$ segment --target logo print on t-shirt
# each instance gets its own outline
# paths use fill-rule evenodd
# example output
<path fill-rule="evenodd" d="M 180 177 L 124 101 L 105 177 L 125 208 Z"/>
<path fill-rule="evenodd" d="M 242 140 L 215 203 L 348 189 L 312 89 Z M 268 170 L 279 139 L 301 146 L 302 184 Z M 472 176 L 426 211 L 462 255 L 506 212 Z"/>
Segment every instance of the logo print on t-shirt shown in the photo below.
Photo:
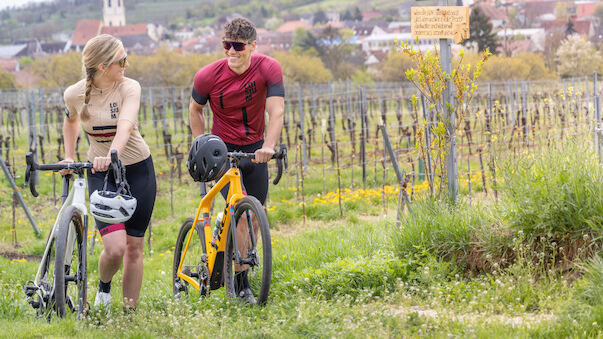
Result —
<path fill-rule="evenodd" d="M 111 119 L 115 119 L 117 118 L 117 114 L 119 111 L 118 105 L 117 102 L 114 102 L 109 104 L 111 116 Z"/>
<path fill-rule="evenodd" d="M 252 95 L 257 92 L 256 83 L 255 81 L 250 81 L 244 86 L 245 90 L 245 102 L 248 102 L 252 100 Z"/>

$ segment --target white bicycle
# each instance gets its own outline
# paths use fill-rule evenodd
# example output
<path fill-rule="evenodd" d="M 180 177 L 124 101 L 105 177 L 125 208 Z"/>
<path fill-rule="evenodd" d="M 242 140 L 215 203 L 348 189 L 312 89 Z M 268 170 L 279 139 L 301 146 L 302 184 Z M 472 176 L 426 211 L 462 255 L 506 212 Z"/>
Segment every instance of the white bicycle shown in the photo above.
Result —
<path fill-rule="evenodd" d="M 37 311 L 38 315 L 50 318 L 55 314 L 59 317 L 64 317 L 67 310 L 77 313 L 77 320 L 88 311 L 87 294 L 87 256 L 86 252 L 88 225 L 88 210 L 86 204 L 86 180 L 84 176 L 85 170 L 93 167 L 92 163 L 87 162 L 56 164 L 37 164 L 34 160 L 33 154 L 29 151 L 26 155 L 27 167 L 25 177 L 25 181 L 34 197 L 39 195 L 35 187 L 36 177 L 36 171 L 41 170 L 59 171 L 64 169 L 73 170 L 75 177 L 71 191 L 69 188 L 72 175 L 64 175 L 63 180 L 62 205 L 56 217 L 55 222 L 49 234 L 46 245 L 35 279 L 26 283 L 24 289 L 29 303 Z M 121 165 L 117 157 L 116 151 L 111 151 L 111 164 L 117 183 L 121 182 Z"/>

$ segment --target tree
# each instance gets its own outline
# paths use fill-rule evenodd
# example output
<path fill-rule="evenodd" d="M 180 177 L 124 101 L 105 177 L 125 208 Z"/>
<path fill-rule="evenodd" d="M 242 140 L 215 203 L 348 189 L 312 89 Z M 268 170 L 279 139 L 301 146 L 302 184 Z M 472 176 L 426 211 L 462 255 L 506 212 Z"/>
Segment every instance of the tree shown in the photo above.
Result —
<path fill-rule="evenodd" d="M 362 13 L 358 7 L 355 7 L 352 14 L 352 19 L 355 21 L 362 21 L 363 19 Z"/>
<path fill-rule="evenodd" d="M 132 54 L 128 56 L 129 66 L 126 71 L 126 75 L 139 81 L 144 86 L 184 86 L 192 84 L 194 74 L 202 67 L 218 59 L 218 55 L 199 54 L 195 53 L 183 54 L 163 48 L 155 53 L 147 56 Z"/>
<path fill-rule="evenodd" d="M 313 19 L 313 23 L 316 24 L 323 24 L 328 22 L 328 19 L 325 12 L 323 10 L 319 10 L 315 13 L 314 14 Z"/>
<path fill-rule="evenodd" d="M 321 83 L 330 81 L 334 78 L 331 73 L 324 65 L 320 58 L 314 56 L 302 55 L 292 52 L 281 52 L 273 53 L 273 57 L 281 63 L 284 78 L 286 83 L 293 83 L 297 82 L 302 83 Z"/>
<path fill-rule="evenodd" d="M 353 21 L 353 17 L 352 14 L 349 9 L 346 9 L 344 12 L 340 13 L 340 17 L 341 21 Z"/>
<path fill-rule="evenodd" d="M 354 66 L 348 60 L 353 54 L 356 47 L 350 42 L 354 35 L 352 30 L 346 29 L 338 30 L 329 25 L 316 36 L 312 32 L 299 29 L 296 31 L 293 43 L 292 50 L 297 53 L 306 55 L 319 56 L 325 65 L 332 73 L 336 79 L 348 79 L 356 70 Z"/>
<path fill-rule="evenodd" d="M 592 75 L 594 71 L 598 69 L 603 62 L 603 58 L 590 42 L 585 40 L 578 35 L 571 35 L 561 42 L 561 44 L 556 53 L 556 58 L 558 67 L 557 70 L 558 74 L 562 77 L 571 77 L 588 76 Z"/>
<path fill-rule="evenodd" d="M 489 48 L 491 53 L 496 53 L 496 49 L 498 46 L 497 36 L 493 31 L 493 27 L 489 19 L 482 11 L 479 7 L 475 7 L 472 11 L 470 17 L 470 37 L 466 40 L 465 44 L 468 45 L 475 43 L 477 44 L 478 51 L 482 52 Z"/>
<path fill-rule="evenodd" d="M 567 36 L 572 35 L 577 33 L 577 31 L 575 30 L 573 21 L 570 19 L 568 19 L 566 26 L 565 35 Z"/>
<path fill-rule="evenodd" d="M 15 78 L 14 74 L 11 73 L 7 71 L 0 67 L 0 88 L 5 89 L 9 89 L 18 87 Z"/>
<path fill-rule="evenodd" d="M 66 87 L 78 81 L 83 78 L 82 70 L 81 55 L 79 52 L 71 51 L 70 52 L 63 54 L 50 55 L 40 59 L 36 59 L 30 66 L 32 73 L 35 74 L 38 80 L 38 85 L 47 88 Z"/>
<path fill-rule="evenodd" d="M 385 81 L 399 82 L 400 81 L 407 81 L 406 72 L 409 68 L 413 67 L 414 65 L 412 58 L 407 54 L 396 51 L 391 51 L 386 59 L 381 66 L 381 70 L 378 76 L 380 80 Z"/>

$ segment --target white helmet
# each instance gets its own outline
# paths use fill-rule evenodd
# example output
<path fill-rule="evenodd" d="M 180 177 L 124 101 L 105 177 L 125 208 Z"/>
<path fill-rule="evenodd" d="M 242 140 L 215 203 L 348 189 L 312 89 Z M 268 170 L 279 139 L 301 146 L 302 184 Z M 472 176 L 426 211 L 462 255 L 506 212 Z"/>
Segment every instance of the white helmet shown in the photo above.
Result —
<path fill-rule="evenodd" d="M 90 211 L 93 216 L 100 221 L 112 224 L 118 223 L 122 223 L 130 219 L 137 207 L 137 200 L 133 196 L 104 190 L 101 191 L 95 190 L 90 197 Z"/>

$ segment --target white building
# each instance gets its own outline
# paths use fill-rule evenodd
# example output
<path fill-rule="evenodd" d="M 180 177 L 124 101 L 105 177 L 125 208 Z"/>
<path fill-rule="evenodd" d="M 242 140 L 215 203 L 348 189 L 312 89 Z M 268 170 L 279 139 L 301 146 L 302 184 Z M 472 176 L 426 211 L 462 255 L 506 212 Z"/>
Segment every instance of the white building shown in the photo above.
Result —
<path fill-rule="evenodd" d="M 126 25 L 125 8 L 124 0 L 103 0 L 103 26 L 122 26 Z"/>

